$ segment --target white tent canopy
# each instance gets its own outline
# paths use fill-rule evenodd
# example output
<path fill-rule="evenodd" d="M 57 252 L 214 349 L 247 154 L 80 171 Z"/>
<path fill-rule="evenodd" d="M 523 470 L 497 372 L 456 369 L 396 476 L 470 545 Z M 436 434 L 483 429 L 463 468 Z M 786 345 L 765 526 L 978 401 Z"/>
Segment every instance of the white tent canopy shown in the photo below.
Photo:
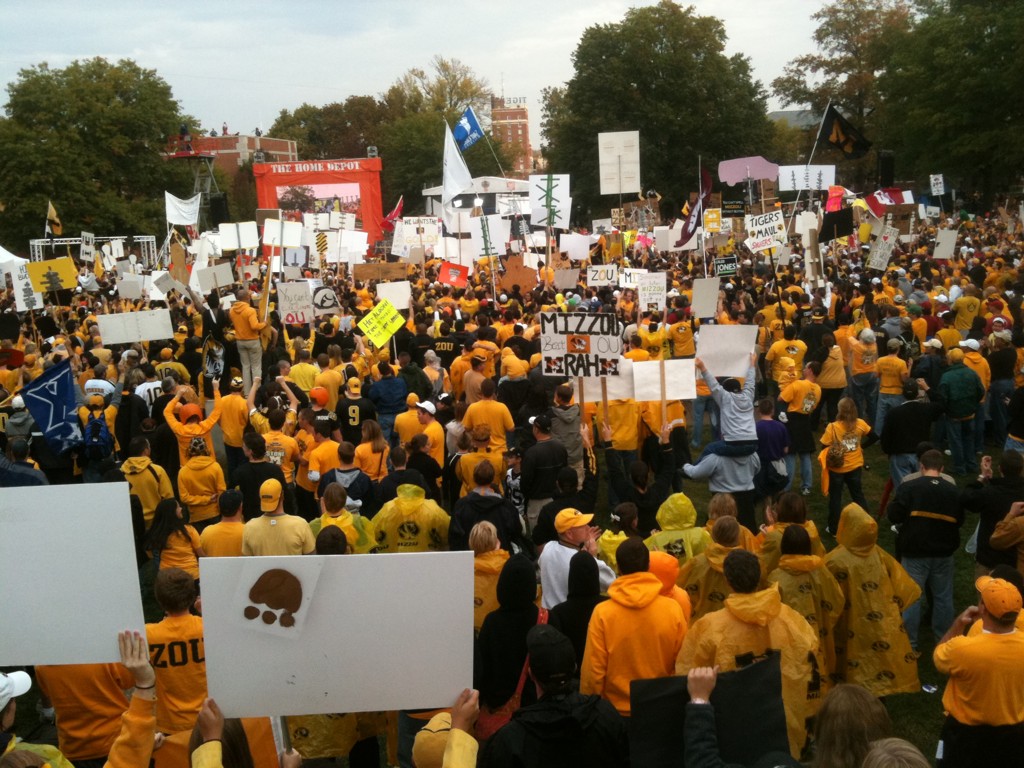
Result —
<path fill-rule="evenodd" d="M 28 260 L 17 256 L 0 246 L 0 270 L 7 271 L 13 271 L 19 266 L 28 262 Z"/>

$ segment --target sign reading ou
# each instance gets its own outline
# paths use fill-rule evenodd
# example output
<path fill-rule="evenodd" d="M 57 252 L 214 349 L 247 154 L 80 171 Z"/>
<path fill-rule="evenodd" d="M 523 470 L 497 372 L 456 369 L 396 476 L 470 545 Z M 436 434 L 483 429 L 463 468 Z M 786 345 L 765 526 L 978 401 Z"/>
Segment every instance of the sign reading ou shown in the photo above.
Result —
<path fill-rule="evenodd" d="M 282 319 L 285 324 L 290 325 L 304 325 L 310 322 L 310 320 L 304 311 L 292 311 L 283 313 Z"/>

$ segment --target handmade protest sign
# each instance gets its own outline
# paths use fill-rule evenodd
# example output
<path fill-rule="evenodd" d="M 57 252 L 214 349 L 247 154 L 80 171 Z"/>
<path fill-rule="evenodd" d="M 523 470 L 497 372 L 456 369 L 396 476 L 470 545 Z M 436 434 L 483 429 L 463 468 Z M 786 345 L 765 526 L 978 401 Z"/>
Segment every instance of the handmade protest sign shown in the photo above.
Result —
<path fill-rule="evenodd" d="M 35 291 L 28 273 L 27 263 L 22 263 L 10 272 L 16 304 L 17 312 L 24 312 L 43 307 L 43 293 Z"/>
<path fill-rule="evenodd" d="M 622 342 L 615 317 L 609 314 L 547 312 L 540 314 L 541 347 L 543 371 L 545 375 L 576 377 L 586 376 L 601 377 L 618 375 Z"/>
<path fill-rule="evenodd" d="M 315 318 L 312 295 L 309 284 L 303 281 L 295 282 L 277 282 L 277 289 L 278 307 L 283 323 L 290 325 L 299 325 L 308 323 Z"/>
<path fill-rule="evenodd" d="M 599 155 L 600 195 L 619 195 L 629 193 L 637 193 L 641 191 L 640 161 L 640 131 L 621 131 L 619 132 L 603 132 L 598 134 Z"/>
<path fill-rule="evenodd" d="M 26 265 L 28 276 L 35 291 L 42 293 L 64 289 L 74 289 L 77 285 L 78 271 L 71 257 L 61 257 L 37 262 L 28 262 Z"/>
<path fill-rule="evenodd" d="M 786 230 L 783 211 L 776 210 L 764 214 L 745 216 L 745 227 L 747 234 L 746 246 L 753 252 L 757 252 L 767 250 L 785 242 L 785 236 Z"/>
<path fill-rule="evenodd" d="M 430 552 L 368 557 L 308 556 L 304 557 L 202 558 L 200 567 L 203 587 L 205 647 L 208 691 L 227 717 L 295 715 L 447 707 L 462 689 L 472 685 L 472 552 Z M 346 626 L 346 642 L 355 647 L 372 648 L 387 664 L 367 664 L 360 654 L 341 654 L 325 664 L 324 651 L 336 645 L 338 626 Z M 273 632 L 261 628 L 267 611 L 275 619 Z M 354 584 L 373 584 L 373 592 L 350 588 Z M 261 579 L 274 579 L 273 590 L 258 585 Z M 281 626 L 286 611 L 290 615 L 289 626 Z"/>
<path fill-rule="evenodd" d="M 667 274 L 663 272 L 649 273 L 637 276 L 637 304 L 641 313 L 664 311 L 666 304 L 666 284 Z"/>
<path fill-rule="evenodd" d="M 569 182 L 570 178 L 568 174 L 538 174 L 529 176 L 529 203 L 531 211 L 531 223 L 536 226 L 553 227 L 564 229 L 568 227 L 569 215 L 572 199 L 569 193 Z"/>
<path fill-rule="evenodd" d="M 694 279 L 693 284 L 691 315 L 696 318 L 707 318 L 714 317 L 717 311 L 720 285 L 720 281 L 717 277 L 713 278 Z"/>
<path fill-rule="evenodd" d="M 900 233 L 898 229 L 890 226 L 886 226 L 884 232 L 877 238 L 872 246 L 867 259 L 867 267 L 874 270 L 883 271 L 885 270 L 891 257 L 895 245 L 898 241 Z"/>
<path fill-rule="evenodd" d="M 130 275 L 117 280 L 116 285 L 119 296 L 124 299 L 135 300 L 142 298 L 142 284 L 140 280 L 137 276 Z"/>
<path fill-rule="evenodd" d="M 937 196 L 941 196 L 945 194 L 945 186 L 943 174 L 932 174 L 930 177 L 930 186 L 932 195 Z"/>
<path fill-rule="evenodd" d="M 586 283 L 588 287 L 598 287 L 616 284 L 618 280 L 618 269 L 616 265 L 612 264 L 606 265 L 589 265 L 587 268 Z"/>
<path fill-rule="evenodd" d="M 804 190 L 824 191 L 835 184 L 836 165 L 797 165 L 795 166 L 780 166 L 778 178 L 779 184 L 778 191 L 793 191 Z"/>
<path fill-rule="evenodd" d="M 634 397 L 637 401 L 683 400 L 691 400 L 696 398 L 696 385 L 694 359 L 672 359 L 674 360 L 634 362 L 632 366 Z M 661 365 L 665 368 L 665 389 L 664 396 L 661 390 Z"/>
<path fill-rule="evenodd" d="M 590 400 L 598 400 L 602 394 L 602 382 L 609 401 L 634 399 L 634 379 L 632 370 L 633 362 L 628 358 L 620 357 L 618 361 L 618 375 L 601 377 L 591 376 L 582 378 L 584 395 Z"/>
<path fill-rule="evenodd" d="M 173 338 L 174 333 L 168 309 L 159 309 L 146 311 L 101 315 L 97 317 L 101 337 L 105 344 L 131 343 L 138 341 L 148 341 Z"/>
<path fill-rule="evenodd" d="M 936 242 L 933 257 L 935 259 L 953 259 L 957 237 L 957 230 L 938 230 L 936 234 Z"/>
<path fill-rule="evenodd" d="M 559 269 L 554 271 L 553 283 L 556 289 L 561 290 L 572 290 L 576 288 L 579 277 L 579 269 Z"/>
<path fill-rule="evenodd" d="M 753 351 L 758 328 L 752 325 L 702 325 L 699 332 L 696 356 L 701 359 L 713 376 L 746 377 L 750 366 L 750 355 Z"/>
<path fill-rule="evenodd" d="M 145 624 L 138 584 L 138 576 L 127 483 L 109 483 L 26 487 L 0 494 L 0 512 L 4 529 L 0 542 L 0 560 L 4 565 L 4 587 L 0 592 L 0 615 L 5 616 L 5 631 L 0 632 L 0 665 L 109 663 L 119 660 L 117 633 L 128 629 L 145 633 Z M 103 556 L 91 557 L 88 568 L 82 568 L 82 553 L 99 553 Z"/>
<path fill-rule="evenodd" d="M 560 250 L 566 252 L 570 260 L 575 261 L 583 261 L 589 258 L 590 237 L 587 235 L 572 233 L 560 234 L 559 241 L 559 246 Z"/>
<path fill-rule="evenodd" d="M 333 287 L 320 285 L 313 287 L 312 294 L 314 312 L 316 316 L 335 314 L 341 306 L 336 292 Z"/>
<path fill-rule="evenodd" d="M 407 280 L 401 280 L 392 282 L 378 283 L 376 287 L 376 293 L 379 300 L 388 300 L 393 306 L 405 308 L 408 307 L 411 299 L 411 283 Z"/>
<path fill-rule="evenodd" d="M 640 268 L 624 268 L 620 274 L 619 283 L 620 287 L 634 289 L 637 287 L 637 279 L 639 275 L 647 274 L 648 270 Z"/>
<path fill-rule="evenodd" d="M 358 327 L 371 342 L 378 348 L 384 347 L 396 331 L 404 324 L 405 320 L 391 302 L 385 299 L 378 302 L 374 308 L 358 323 Z"/>

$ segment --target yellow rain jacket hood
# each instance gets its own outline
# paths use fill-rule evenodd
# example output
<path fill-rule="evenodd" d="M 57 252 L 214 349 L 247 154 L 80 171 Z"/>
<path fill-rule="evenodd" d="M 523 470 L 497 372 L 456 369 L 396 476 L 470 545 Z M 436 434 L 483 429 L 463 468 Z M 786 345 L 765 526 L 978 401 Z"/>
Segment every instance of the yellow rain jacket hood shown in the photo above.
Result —
<path fill-rule="evenodd" d="M 677 493 L 669 496 L 657 511 L 656 519 L 661 530 L 649 537 L 645 542 L 652 551 L 666 552 L 676 557 L 681 564 L 704 551 L 711 542 L 710 536 L 706 530 L 696 527 L 697 512 L 691 500 L 683 493 Z"/>
<path fill-rule="evenodd" d="M 426 499 L 424 490 L 417 485 L 405 484 L 398 487 L 396 498 L 386 503 L 373 519 L 378 549 L 381 553 L 402 552 L 440 551 L 447 548 L 450 517 L 436 502 Z"/>
<path fill-rule="evenodd" d="M 678 585 L 687 591 L 693 610 L 692 617 L 696 619 L 722 608 L 726 598 L 732 591 L 725 578 L 723 571 L 724 559 L 733 550 L 742 547 L 727 547 L 712 541 L 704 552 L 681 565 L 677 581 Z"/>

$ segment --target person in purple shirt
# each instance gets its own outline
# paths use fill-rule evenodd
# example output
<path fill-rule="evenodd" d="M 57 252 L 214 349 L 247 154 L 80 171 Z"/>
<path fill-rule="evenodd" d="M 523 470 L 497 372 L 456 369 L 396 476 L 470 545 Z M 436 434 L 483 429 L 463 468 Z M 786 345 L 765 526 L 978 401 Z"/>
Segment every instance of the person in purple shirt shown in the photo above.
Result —
<path fill-rule="evenodd" d="M 774 419 L 775 404 L 769 397 L 758 401 L 755 409 L 756 421 L 755 427 L 757 435 L 758 445 L 757 452 L 760 459 L 761 467 L 755 480 L 755 488 L 758 499 L 775 494 L 786 486 L 788 477 L 784 459 L 790 447 L 789 432 L 786 425 Z"/>

